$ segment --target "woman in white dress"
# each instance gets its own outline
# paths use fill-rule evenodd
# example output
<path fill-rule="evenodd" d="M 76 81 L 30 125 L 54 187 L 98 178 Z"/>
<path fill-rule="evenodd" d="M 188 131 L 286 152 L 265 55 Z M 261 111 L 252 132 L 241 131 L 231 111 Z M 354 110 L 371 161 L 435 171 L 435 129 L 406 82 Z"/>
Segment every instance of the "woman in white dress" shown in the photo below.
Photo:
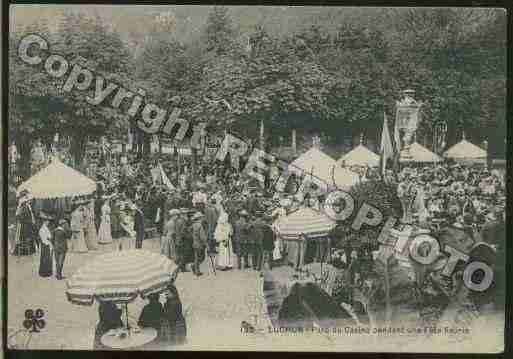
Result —
<path fill-rule="evenodd" d="M 232 262 L 232 245 L 231 238 L 233 234 L 233 229 L 232 225 L 228 221 L 228 216 L 226 212 L 222 212 L 218 220 L 214 234 L 214 237 L 218 245 L 217 266 L 223 270 L 231 269 L 233 267 Z"/>
<path fill-rule="evenodd" d="M 98 233 L 98 244 L 107 244 L 112 243 L 111 225 L 111 221 L 110 214 L 111 216 L 110 200 L 106 199 L 104 204 L 102 205 L 101 210 L 102 215 L 101 216 L 101 221 Z"/>
<path fill-rule="evenodd" d="M 94 201 L 90 201 L 89 203 L 84 206 L 84 234 L 85 240 L 88 250 L 98 250 L 97 234 L 94 219 Z"/>
<path fill-rule="evenodd" d="M 275 224 L 279 219 L 287 215 L 287 211 L 285 207 L 290 203 L 286 200 L 280 200 L 280 207 L 276 208 L 272 213 L 271 216 L 273 219 L 273 231 L 277 234 L 278 230 Z M 283 243 L 279 235 L 275 235 L 275 240 L 273 254 L 273 260 L 276 261 L 280 260 L 282 257 Z"/>

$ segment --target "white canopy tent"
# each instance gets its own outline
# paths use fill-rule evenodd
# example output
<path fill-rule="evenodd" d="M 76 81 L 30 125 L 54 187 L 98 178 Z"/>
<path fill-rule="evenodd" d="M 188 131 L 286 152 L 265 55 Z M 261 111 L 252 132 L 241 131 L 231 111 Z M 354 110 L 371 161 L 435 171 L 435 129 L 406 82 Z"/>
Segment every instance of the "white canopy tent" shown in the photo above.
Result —
<path fill-rule="evenodd" d="M 409 150 L 403 150 L 401 153 L 400 162 L 405 163 L 432 163 L 441 162 L 444 160 L 439 156 L 416 142 L 409 146 Z"/>
<path fill-rule="evenodd" d="M 72 197 L 89 195 L 96 190 L 96 182 L 79 172 L 63 163 L 55 156 L 49 165 L 38 172 L 18 187 L 17 192 L 19 193 L 23 190 L 28 190 L 34 199 L 48 199 Z"/>
<path fill-rule="evenodd" d="M 362 144 L 359 145 L 346 154 L 341 157 L 337 162 L 340 166 L 343 164 L 347 166 L 363 166 L 376 167 L 379 165 L 380 157 Z"/>
<path fill-rule="evenodd" d="M 289 165 L 289 172 L 293 173 L 300 176 L 304 174 L 308 178 L 320 188 L 325 190 L 333 186 L 333 180 L 338 187 L 348 188 L 356 184 L 360 181 L 358 174 L 348 169 L 341 168 L 334 159 L 316 148 L 312 148 L 300 156 Z"/>
<path fill-rule="evenodd" d="M 454 145 L 444 152 L 444 157 L 453 159 L 458 162 L 476 162 L 481 163 L 486 162 L 487 158 L 487 152 L 483 149 L 473 144 L 465 139 L 462 139 L 460 142 Z"/>

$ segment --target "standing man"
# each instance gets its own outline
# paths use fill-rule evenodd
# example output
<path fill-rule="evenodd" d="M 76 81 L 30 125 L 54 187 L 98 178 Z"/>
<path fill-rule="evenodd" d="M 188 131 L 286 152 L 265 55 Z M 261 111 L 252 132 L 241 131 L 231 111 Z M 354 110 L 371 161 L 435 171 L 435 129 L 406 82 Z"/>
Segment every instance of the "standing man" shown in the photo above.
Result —
<path fill-rule="evenodd" d="M 191 220 L 193 221 L 192 228 L 193 246 L 194 256 L 193 273 L 197 276 L 202 275 L 199 268 L 200 264 L 200 259 L 205 250 L 207 243 L 207 237 L 202 222 L 203 216 L 200 212 L 196 212 Z"/>
<path fill-rule="evenodd" d="M 132 209 L 134 212 L 134 225 L 133 230 L 135 231 L 136 235 L 135 248 L 137 249 L 141 249 L 143 240 L 144 240 L 145 232 L 144 215 L 141 209 L 139 208 L 134 204 L 132 205 Z"/>
<path fill-rule="evenodd" d="M 185 264 L 185 246 L 186 238 L 187 222 L 186 217 L 187 209 L 180 209 L 180 213 L 177 217 L 175 225 L 176 233 L 176 263 L 182 273 L 186 271 Z"/>
<path fill-rule="evenodd" d="M 208 252 L 212 255 L 216 253 L 216 242 L 214 237 L 214 233 L 217 223 L 219 215 L 218 211 L 216 207 L 216 200 L 212 199 L 211 203 L 209 203 L 205 209 L 205 217 L 207 237 Z"/>
<path fill-rule="evenodd" d="M 262 262 L 262 266 L 261 264 L 262 269 L 267 268 L 265 269 L 272 270 L 273 264 L 273 255 L 276 237 L 274 232 L 271 226 L 263 222 L 262 232 L 263 236 L 262 251 L 263 249 Z"/>
<path fill-rule="evenodd" d="M 262 267 L 263 251 L 263 228 L 265 224 L 259 217 L 255 217 L 252 222 L 250 234 L 251 241 L 250 242 L 251 248 L 250 248 L 252 260 L 252 266 L 255 271 L 261 271 Z"/>
<path fill-rule="evenodd" d="M 64 279 L 62 272 L 63 266 L 68 248 L 68 241 L 71 236 L 70 230 L 67 221 L 64 219 L 60 219 L 58 222 L 58 226 L 55 228 L 53 236 L 52 235 L 56 267 L 56 279 L 60 280 Z"/>
<path fill-rule="evenodd" d="M 248 212 L 245 210 L 241 210 L 239 213 L 239 220 L 235 223 L 234 230 L 234 251 L 237 256 L 238 269 L 245 269 L 248 265 L 249 254 L 248 251 L 248 234 L 249 230 L 247 220 Z"/>
<path fill-rule="evenodd" d="M 169 212 L 169 218 L 168 222 L 164 225 L 164 233 L 162 238 L 161 247 L 161 254 L 174 261 L 176 261 L 176 218 L 179 213 L 179 209 L 171 209 Z"/>

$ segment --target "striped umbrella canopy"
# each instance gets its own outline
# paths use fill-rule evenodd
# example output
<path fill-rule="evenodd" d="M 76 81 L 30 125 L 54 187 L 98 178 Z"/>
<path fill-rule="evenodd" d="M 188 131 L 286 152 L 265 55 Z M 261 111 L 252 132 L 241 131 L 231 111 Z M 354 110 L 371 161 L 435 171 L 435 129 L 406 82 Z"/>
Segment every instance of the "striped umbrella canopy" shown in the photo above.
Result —
<path fill-rule="evenodd" d="M 69 301 L 75 304 L 84 305 L 92 305 L 95 298 L 100 301 L 109 301 L 117 303 L 128 303 L 132 301 L 139 295 L 144 296 L 164 290 L 173 279 L 177 267 L 175 263 L 163 255 L 138 249 L 118 251 L 100 255 L 81 268 L 68 280 L 66 294 Z"/>
<path fill-rule="evenodd" d="M 309 238 L 318 238 L 327 236 L 336 226 L 336 222 L 321 212 L 316 211 L 310 208 L 302 208 L 287 216 L 282 217 L 274 222 L 274 227 L 277 231 L 279 236 L 284 239 L 297 240 L 303 234 Z"/>

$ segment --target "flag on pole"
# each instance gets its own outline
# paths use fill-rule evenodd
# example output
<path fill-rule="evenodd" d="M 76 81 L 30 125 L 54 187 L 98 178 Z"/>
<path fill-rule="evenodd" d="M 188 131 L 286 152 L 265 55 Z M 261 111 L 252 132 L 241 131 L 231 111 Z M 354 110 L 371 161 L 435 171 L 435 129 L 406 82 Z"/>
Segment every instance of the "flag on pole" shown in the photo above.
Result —
<path fill-rule="evenodd" d="M 173 190 L 175 189 L 175 187 L 171 182 L 164 171 L 162 165 L 159 163 L 160 174 L 162 182 L 168 189 Z"/>
<path fill-rule="evenodd" d="M 382 133 L 381 137 L 380 156 L 380 165 L 381 173 L 384 174 L 386 167 L 386 163 L 388 159 L 393 157 L 394 152 L 389 132 L 387 120 L 386 113 L 384 113 L 384 119 Z"/>
<path fill-rule="evenodd" d="M 402 147 L 399 130 L 399 120 L 398 122 L 397 117 L 396 115 L 396 119 L 394 122 L 394 140 L 395 146 L 394 165 L 394 169 L 398 171 L 399 165 L 399 159 L 401 151 L 401 147 Z"/>
<path fill-rule="evenodd" d="M 399 129 L 397 118 L 396 121 L 394 123 L 394 136 L 395 148 L 397 153 L 400 153 L 401 149 L 401 145 Z"/>

